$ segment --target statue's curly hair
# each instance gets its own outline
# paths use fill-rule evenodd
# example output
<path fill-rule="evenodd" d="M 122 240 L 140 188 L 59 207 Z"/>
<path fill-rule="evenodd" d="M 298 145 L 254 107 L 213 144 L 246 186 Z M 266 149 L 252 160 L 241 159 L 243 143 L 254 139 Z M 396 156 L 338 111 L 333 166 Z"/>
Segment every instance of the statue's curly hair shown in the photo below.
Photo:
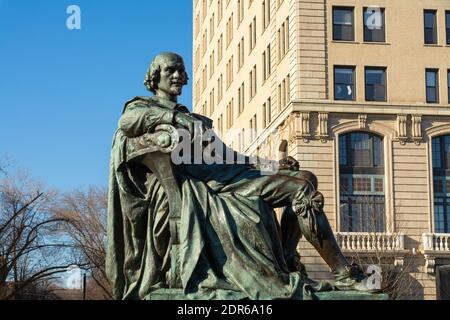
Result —
<path fill-rule="evenodd" d="M 149 91 L 155 94 L 158 87 L 158 84 L 160 80 L 161 66 L 161 62 L 164 57 L 170 56 L 174 57 L 183 61 L 182 57 L 176 53 L 168 52 L 164 52 L 157 55 L 153 60 L 147 72 L 145 77 L 144 84 Z M 184 85 L 188 84 L 189 77 L 186 70 L 183 75 L 185 80 L 182 84 Z"/>

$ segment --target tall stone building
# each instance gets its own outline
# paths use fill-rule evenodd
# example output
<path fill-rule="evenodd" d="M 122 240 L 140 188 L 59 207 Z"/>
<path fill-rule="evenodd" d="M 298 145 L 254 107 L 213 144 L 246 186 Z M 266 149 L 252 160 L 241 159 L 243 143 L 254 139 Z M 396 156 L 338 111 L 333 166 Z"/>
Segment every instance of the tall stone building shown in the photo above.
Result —
<path fill-rule="evenodd" d="M 212 117 L 217 130 L 228 144 L 246 153 L 275 158 L 291 155 L 300 162 L 301 168 L 312 171 L 318 176 L 320 190 L 326 198 L 325 210 L 342 247 L 350 258 L 381 255 L 388 257 L 384 263 L 396 266 L 398 273 L 409 279 L 411 298 L 432 299 L 450 294 L 442 291 L 450 280 L 444 276 L 445 267 L 450 261 L 450 1 L 444 0 L 194 0 L 194 78 L 194 111 Z M 299 250 L 309 275 L 317 280 L 329 277 L 328 268 L 310 245 L 302 240 Z"/>

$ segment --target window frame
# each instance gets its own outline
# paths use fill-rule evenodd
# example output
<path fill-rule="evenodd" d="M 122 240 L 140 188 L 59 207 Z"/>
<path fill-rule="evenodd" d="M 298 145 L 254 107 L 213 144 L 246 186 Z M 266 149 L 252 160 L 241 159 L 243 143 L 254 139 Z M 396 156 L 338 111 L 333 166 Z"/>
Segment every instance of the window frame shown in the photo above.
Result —
<path fill-rule="evenodd" d="M 450 152 L 446 153 L 446 139 L 448 139 L 447 144 L 450 145 L 450 135 L 447 134 L 432 137 L 431 149 L 431 153 L 433 193 L 433 220 L 435 232 L 439 232 L 450 233 L 450 210 L 448 209 L 450 206 L 450 187 L 449 189 L 450 181 Z M 437 224 L 438 219 L 437 212 L 438 205 L 442 207 L 443 230 L 437 230 Z M 442 191 L 437 193 L 436 181 L 440 181 L 442 184 Z M 439 155 L 439 167 L 435 167 L 435 158 L 437 152 Z M 439 150 L 435 151 L 435 145 L 439 144 Z"/>
<path fill-rule="evenodd" d="M 447 91 L 448 97 L 448 102 L 450 105 L 450 69 L 447 69 L 447 85 L 448 93 Z"/>
<path fill-rule="evenodd" d="M 333 71 L 333 88 L 334 100 L 341 101 L 355 101 L 356 99 L 356 66 L 335 65 Z M 353 83 L 351 84 L 352 86 L 352 98 L 350 99 L 338 99 L 337 96 L 336 91 L 336 86 L 338 85 L 336 81 L 336 70 L 338 69 L 351 69 L 352 71 L 352 77 Z"/>
<path fill-rule="evenodd" d="M 381 12 L 382 16 L 382 29 L 381 27 L 383 38 L 382 36 L 382 40 L 368 40 L 367 37 L 368 33 L 371 33 L 375 30 L 371 30 L 367 28 L 366 23 L 366 11 L 371 7 L 363 7 L 363 41 L 373 43 L 371 42 L 380 43 L 385 43 L 386 41 L 386 22 L 385 13 L 386 11 L 384 7 L 380 7 Z"/>
<path fill-rule="evenodd" d="M 349 6 L 333 6 L 332 9 L 332 25 L 333 23 L 332 37 L 333 41 L 341 41 L 354 42 L 355 40 L 355 7 Z M 351 15 L 352 19 L 351 24 L 352 30 L 352 34 L 351 39 L 338 39 L 336 36 L 336 28 L 337 26 L 341 26 L 344 24 L 337 24 L 335 20 L 335 11 L 337 11 L 338 10 L 347 10 L 351 11 Z"/>
<path fill-rule="evenodd" d="M 366 66 L 364 69 L 365 87 L 365 101 L 374 102 L 387 102 L 388 98 L 387 99 L 388 93 L 387 86 L 387 67 Z M 383 100 L 371 99 L 368 98 L 368 86 L 376 86 L 373 84 L 368 84 L 367 73 L 370 70 L 374 71 L 377 70 L 383 71 L 384 81 L 384 98 Z M 374 93 L 376 92 L 374 88 Z M 374 97 L 377 95 L 375 93 Z"/>
<path fill-rule="evenodd" d="M 425 45 L 436 45 L 439 43 L 438 36 L 438 31 L 437 10 L 433 9 L 425 9 L 424 12 L 423 16 L 424 22 L 424 41 Z M 429 42 L 427 38 L 427 29 L 431 29 L 426 25 L 426 15 L 432 13 L 434 18 L 434 26 L 432 30 L 433 32 L 433 38 L 434 42 Z"/>
<path fill-rule="evenodd" d="M 426 103 L 434 104 L 439 103 L 439 69 L 433 68 L 426 68 L 425 71 L 425 77 L 426 97 Z M 428 85 L 428 73 L 431 73 L 429 72 L 433 72 L 435 76 L 435 88 L 434 86 L 435 92 L 435 99 L 434 101 L 430 99 L 429 98 L 428 89 L 433 87 Z"/>
<path fill-rule="evenodd" d="M 339 211 L 340 227 L 340 231 L 345 232 L 385 232 L 387 228 L 387 216 L 386 195 L 385 150 L 384 137 L 374 133 L 365 131 L 352 131 L 338 135 L 338 149 L 339 185 L 340 195 L 339 199 L 340 207 Z M 353 158 L 352 146 L 353 136 L 358 134 L 369 135 L 365 141 L 370 141 L 370 153 L 371 163 L 366 166 L 356 166 Z M 353 186 L 355 182 L 354 179 L 364 179 L 370 183 L 370 190 L 354 190 Z M 379 164 L 375 164 L 376 152 L 379 148 L 380 152 L 379 157 Z M 377 183 L 382 183 L 383 189 L 377 191 Z M 344 190 L 343 178 L 347 181 L 347 189 Z M 374 217 L 373 224 L 365 224 L 365 222 L 372 223 L 368 219 Z M 343 151 L 345 154 L 345 164 L 343 161 Z M 363 211 L 363 207 L 367 209 Z"/>

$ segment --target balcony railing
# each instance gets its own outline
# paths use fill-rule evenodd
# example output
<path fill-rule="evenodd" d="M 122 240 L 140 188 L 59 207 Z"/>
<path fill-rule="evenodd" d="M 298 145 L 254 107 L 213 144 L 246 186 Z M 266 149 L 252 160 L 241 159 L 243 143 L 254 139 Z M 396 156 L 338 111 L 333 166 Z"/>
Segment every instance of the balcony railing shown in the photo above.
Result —
<path fill-rule="evenodd" d="M 422 236 L 423 243 L 423 247 L 425 251 L 450 251 L 450 233 L 424 233 Z"/>
<path fill-rule="evenodd" d="M 428 273 L 432 274 L 435 272 L 436 258 L 450 258 L 450 233 L 422 233 L 422 239 L 423 251 L 425 259 L 425 268 Z"/>
<path fill-rule="evenodd" d="M 388 233 L 377 233 L 355 232 L 340 232 L 336 234 L 338 243 L 343 251 L 364 251 L 368 252 L 385 251 L 398 251 L 405 250 L 404 245 L 404 235 L 400 233 L 396 234 Z"/>

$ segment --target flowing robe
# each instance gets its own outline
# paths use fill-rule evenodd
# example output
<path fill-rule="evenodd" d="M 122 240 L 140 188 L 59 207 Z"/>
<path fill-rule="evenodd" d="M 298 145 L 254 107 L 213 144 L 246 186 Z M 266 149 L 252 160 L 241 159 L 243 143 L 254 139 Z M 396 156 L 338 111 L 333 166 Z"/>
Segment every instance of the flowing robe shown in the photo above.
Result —
<path fill-rule="evenodd" d="M 296 216 L 292 211 L 286 210 L 280 227 L 272 208 L 291 206 L 293 195 L 300 190 L 309 193 L 317 188 L 315 177 L 308 171 L 281 170 L 275 175 L 265 176 L 255 167 L 244 164 L 217 164 L 207 165 L 183 164 L 176 167 L 182 195 L 182 205 L 180 229 L 180 258 L 182 287 L 187 298 L 198 299 L 243 299 L 303 298 L 304 274 L 286 262 L 296 256 L 296 246 L 301 234 Z M 174 124 L 174 112 L 190 112 L 184 107 L 163 99 L 153 98 L 136 98 L 127 103 L 114 138 L 111 156 L 108 213 L 108 245 L 106 267 L 115 297 L 119 299 L 145 299 L 155 290 L 166 287 L 166 274 L 170 267 L 169 205 L 162 186 L 147 168 L 139 164 L 127 162 L 127 139 L 139 136 L 154 129 L 158 124 Z"/>

